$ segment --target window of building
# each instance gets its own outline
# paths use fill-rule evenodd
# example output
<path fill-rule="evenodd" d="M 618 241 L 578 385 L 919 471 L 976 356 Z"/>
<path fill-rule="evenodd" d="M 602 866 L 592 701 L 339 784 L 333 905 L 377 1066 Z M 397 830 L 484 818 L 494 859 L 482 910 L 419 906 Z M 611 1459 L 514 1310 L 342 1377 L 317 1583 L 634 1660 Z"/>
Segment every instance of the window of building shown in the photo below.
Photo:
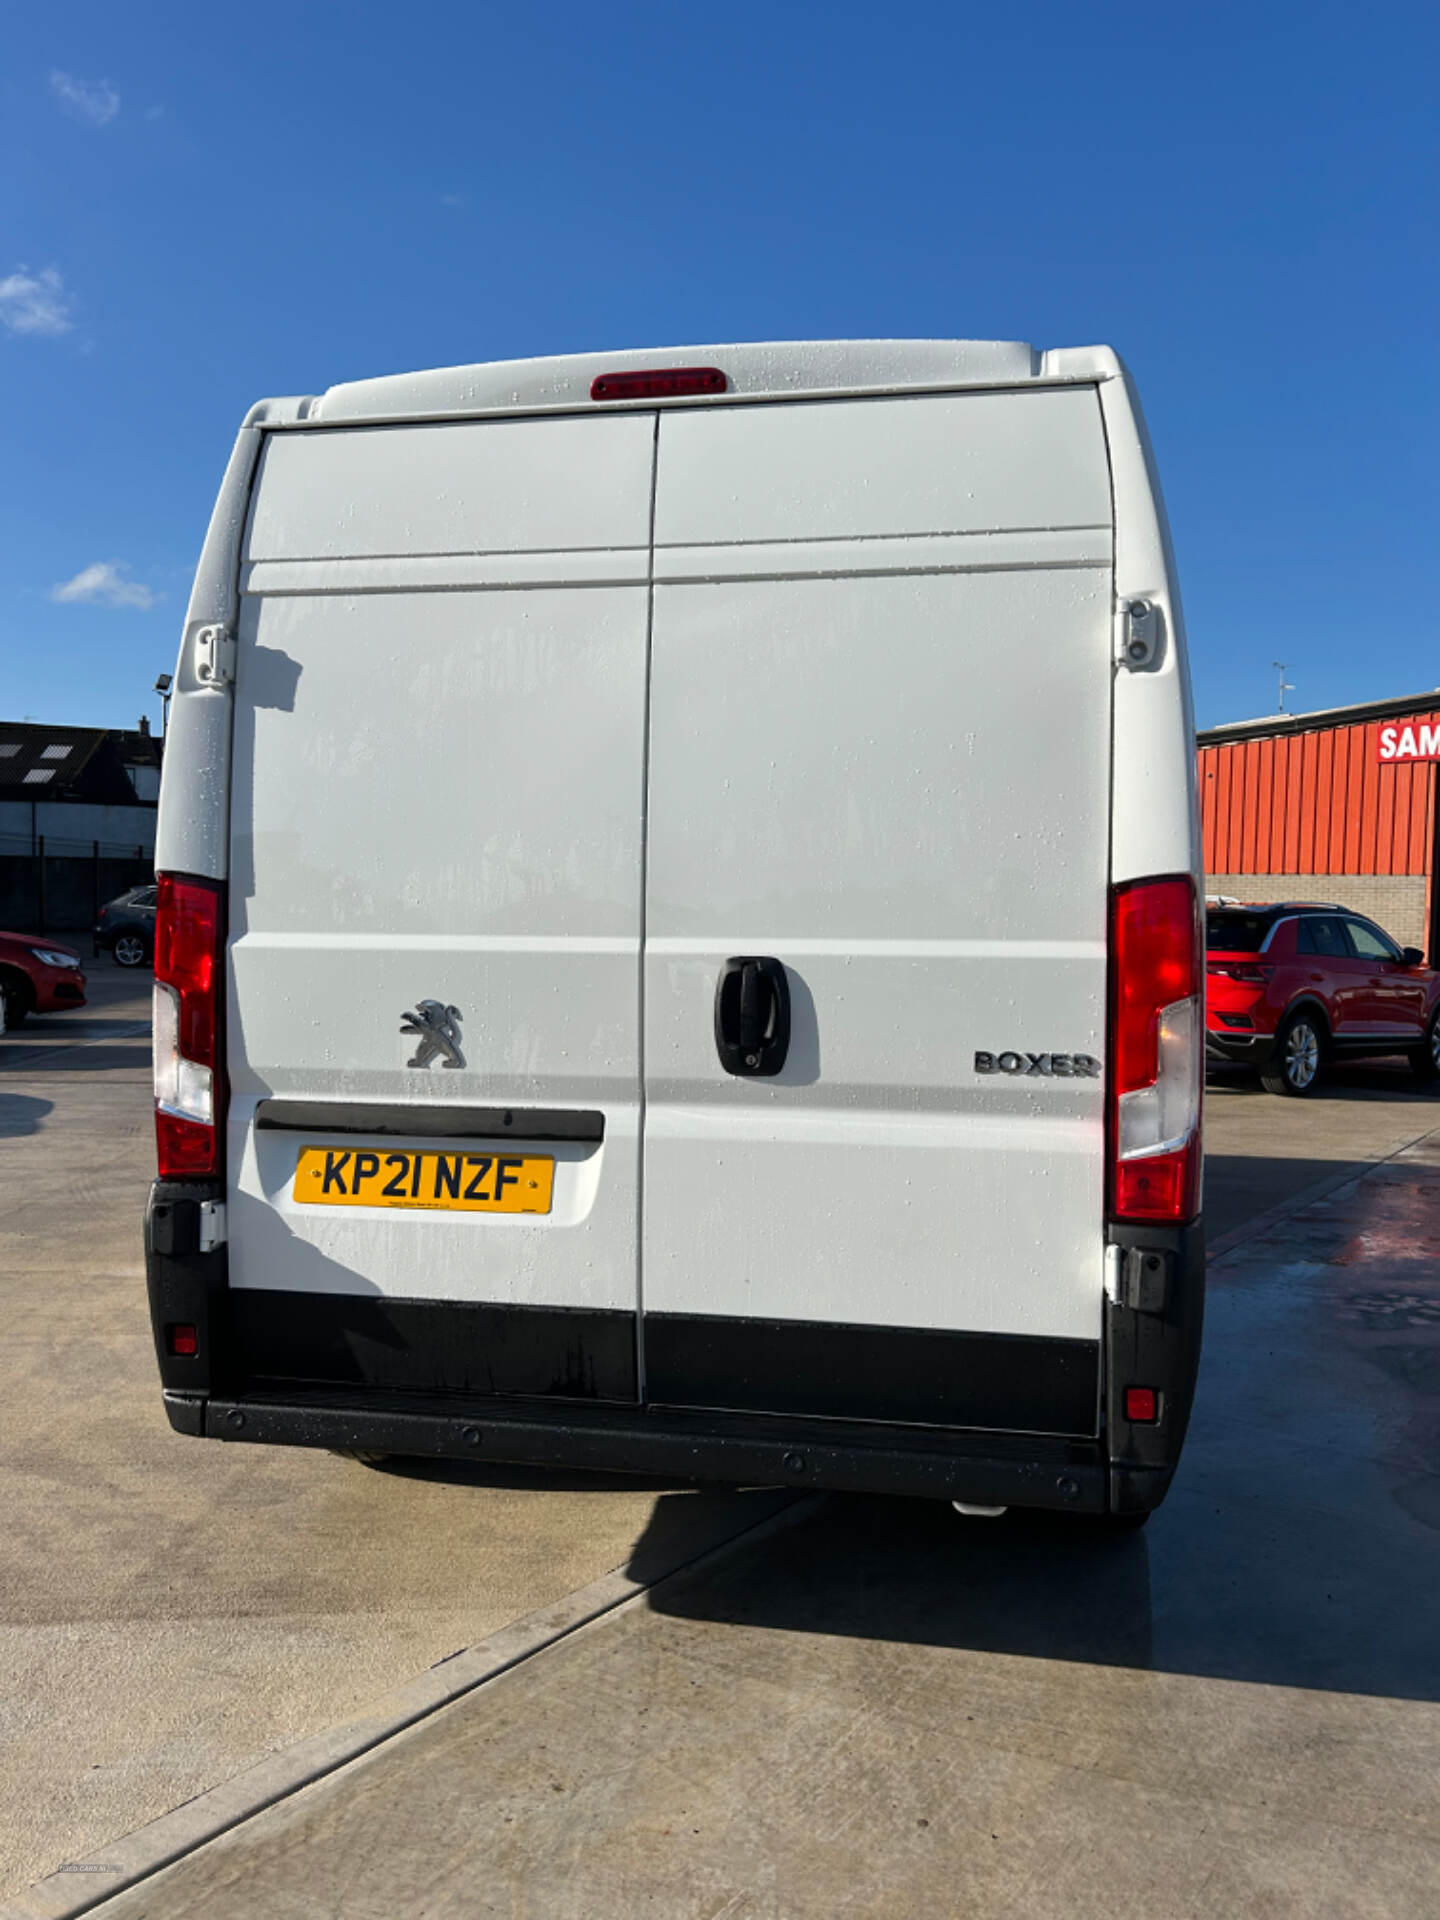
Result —
<path fill-rule="evenodd" d="M 68 744 L 51 744 L 44 748 L 40 757 L 46 761 L 56 761 L 66 758 L 72 750 Z"/>
<path fill-rule="evenodd" d="M 53 777 L 54 768 L 32 768 L 24 774 L 22 784 L 40 784 L 49 782 Z"/>

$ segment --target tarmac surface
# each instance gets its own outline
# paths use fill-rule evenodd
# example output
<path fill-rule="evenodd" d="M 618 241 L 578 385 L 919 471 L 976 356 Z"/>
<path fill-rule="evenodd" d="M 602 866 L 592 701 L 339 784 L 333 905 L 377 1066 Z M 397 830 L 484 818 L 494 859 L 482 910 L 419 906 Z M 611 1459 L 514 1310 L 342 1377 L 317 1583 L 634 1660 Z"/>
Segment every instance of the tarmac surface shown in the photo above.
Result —
<path fill-rule="evenodd" d="M 1225 1250 L 1212 1265 L 1205 1358 L 1189 1446 L 1173 1495 L 1145 1532 L 1117 1542 L 1068 1519 L 961 1520 L 941 1505 L 834 1497 L 795 1505 L 766 1533 L 694 1561 L 790 1498 L 438 1467 L 371 1472 L 325 1455 L 188 1442 L 167 1429 L 153 1377 L 137 1225 L 149 1168 L 147 981 L 99 967 L 90 1008 L 0 1037 L 0 1270 L 6 1295 L 4 1529 L 0 1537 L 0 1849 L 9 1894 L 61 1866 L 104 1868 L 104 1845 L 331 1727 L 451 1654 L 623 1567 L 639 1594 L 112 1900 L 102 1874 L 51 1879 L 29 1911 L 170 1915 L 759 1916 L 1433 1914 L 1440 1877 L 1440 1474 L 1440 1141 L 1440 1103 L 1388 1068 L 1347 1068 L 1309 1103 L 1264 1097 L 1238 1076 L 1211 1087 L 1206 1218 Z"/>

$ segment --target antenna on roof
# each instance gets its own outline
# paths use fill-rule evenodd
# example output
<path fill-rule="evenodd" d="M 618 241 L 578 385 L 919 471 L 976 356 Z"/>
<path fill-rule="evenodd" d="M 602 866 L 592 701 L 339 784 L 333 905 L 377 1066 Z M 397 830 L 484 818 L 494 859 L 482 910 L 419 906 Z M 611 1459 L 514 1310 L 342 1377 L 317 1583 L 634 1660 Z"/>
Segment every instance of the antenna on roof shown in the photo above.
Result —
<path fill-rule="evenodd" d="M 1277 700 L 1277 711 L 1282 714 L 1286 713 L 1285 697 L 1286 693 L 1295 690 L 1294 685 L 1286 681 L 1287 664 L 1275 660 L 1272 665 L 1277 671 L 1278 677 Z"/>

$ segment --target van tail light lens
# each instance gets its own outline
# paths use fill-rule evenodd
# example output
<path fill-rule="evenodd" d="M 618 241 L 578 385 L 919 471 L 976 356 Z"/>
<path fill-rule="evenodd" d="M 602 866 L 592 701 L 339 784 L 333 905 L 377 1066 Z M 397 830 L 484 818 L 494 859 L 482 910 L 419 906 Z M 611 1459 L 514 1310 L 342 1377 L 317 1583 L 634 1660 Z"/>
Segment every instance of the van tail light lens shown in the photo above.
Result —
<path fill-rule="evenodd" d="M 1134 883 L 1115 890 L 1112 897 L 1110 1043 L 1110 1093 L 1111 1211 L 1119 1220 L 1174 1223 L 1189 1220 L 1198 1210 L 1201 1151 L 1200 1119 L 1203 1063 L 1202 930 L 1194 880 L 1186 876 Z"/>
<path fill-rule="evenodd" d="M 591 382 L 590 399 L 597 401 L 651 398 L 665 398 L 725 393 L 728 386 L 727 376 L 720 369 L 706 367 L 636 370 L 599 375 Z"/>
<path fill-rule="evenodd" d="M 220 997 L 223 989 L 224 891 L 217 882 L 163 874 L 159 877 L 154 943 L 154 1075 L 159 1173 L 162 1178 L 214 1176 L 221 1172 L 221 1140 L 226 1092 L 221 1064 Z"/>

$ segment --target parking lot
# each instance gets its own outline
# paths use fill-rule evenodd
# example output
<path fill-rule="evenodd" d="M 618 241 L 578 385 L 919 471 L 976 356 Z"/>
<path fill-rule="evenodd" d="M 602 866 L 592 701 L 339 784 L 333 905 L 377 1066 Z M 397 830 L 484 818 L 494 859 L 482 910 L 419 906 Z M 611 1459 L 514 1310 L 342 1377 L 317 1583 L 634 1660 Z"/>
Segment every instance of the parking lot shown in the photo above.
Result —
<path fill-rule="evenodd" d="M 0 1885 L 21 1913 L 193 1914 L 802 1915 L 1431 1914 L 1440 1873 L 1440 1647 L 1433 1599 L 1440 1573 L 1440 1101 L 1388 1066 L 1338 1070 L 1310 1102 L 1267 1097 L 1242 1075 L 1209 1088 L 1206 1209 L 1213 1248 L 1206 1348 L 1189 1448 L 1172 1497 L 1146 1531 L 1117 1543 L 1064 1519 L 961 1520 L 944 1505 L 398 1464 L 376 1471 L 320 1453 L 198 1444 L 170 1433 L 159 1404 L 145 1306 L 139 1223 L 150 1162 L 147 976 L 94 966 L 90 1006 L 0 1038 L 0 1214 L 6 1313 Z"/>

